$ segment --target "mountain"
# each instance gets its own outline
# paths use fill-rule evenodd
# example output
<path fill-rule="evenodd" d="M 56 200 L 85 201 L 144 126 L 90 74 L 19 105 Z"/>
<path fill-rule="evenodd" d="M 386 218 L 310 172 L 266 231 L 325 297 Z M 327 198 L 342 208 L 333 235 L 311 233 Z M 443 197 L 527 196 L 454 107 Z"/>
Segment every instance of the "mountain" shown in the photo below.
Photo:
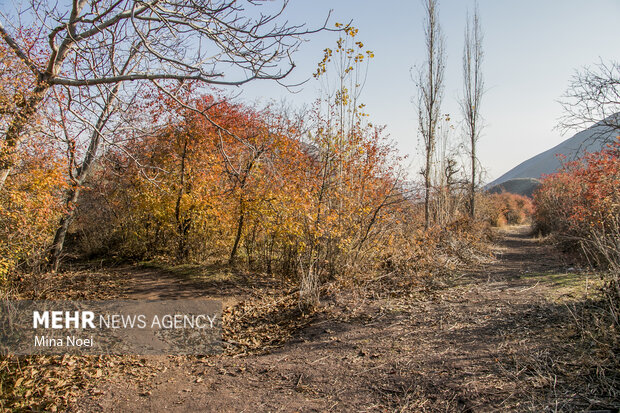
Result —
<path fill-rule="evenodd" d="M 531 196 L 531 194 L 540 183 L 539 180 L 542 175 L 554 173 L 562 166 L 557 154 L 565 155 L 567 160 L 577 159 L 586 152 L 594 152 L 599 151 L 619 133 L 617 129 L 608 126 L 614 119 L 620 119 L 620 112 L 576 134 L 558 145 L 523 162 L 486 186 L 487 190 L 494 192 L 506 191 Z"/>
<path fill-rule="evenodd" d="M 536 190 L 541 184 L 541 180 L 534 178 L 514 178 L 489 187 L 488 186 L 487 192 L 492 193 L 498 193 L 507 192 L 515 194 L 523 195 L 531 198 Z"/>

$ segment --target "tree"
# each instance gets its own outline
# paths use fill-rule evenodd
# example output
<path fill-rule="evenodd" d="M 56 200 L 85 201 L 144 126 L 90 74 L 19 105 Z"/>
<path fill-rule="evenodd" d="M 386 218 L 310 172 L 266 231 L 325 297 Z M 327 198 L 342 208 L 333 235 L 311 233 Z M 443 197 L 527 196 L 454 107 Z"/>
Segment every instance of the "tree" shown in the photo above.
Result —
<path fill-rule="evenodd" d="M 607 137 L 613 139 L 620 130 L 620 64 L 615 61 L 604 62 L 603 60 L 593 67 L 585 67 L 575 73 L 572 78 L 567 89 L 560 102 L 565 112 L 564 116 L 560 119 L 559 128 L 565 131 L 576 129 L 580 130 L 600 122 L 602 126 L 606 126 L 617 133 Z"/>
<path fill-rule="evenodd" d="M 431 217 L 434 223 L 444 226 L 454 221 L 455 214 L 458 213 L 458 208 L 462 201 L 462 194 L 463 180 L 458 178 L 462 169 L 457 161 L 457 155 L 461 146 L 456 147 L 453 137 L 455 128 L 451 123 L 450 114 L 446 114 L 441 117 L 437 127 L 436 146 L 433 159 L 432 175 L 432 198 L 430 203 Z"/>
<path fill-rule="evenodd" d="M 258 12 L 256 18 L 249 17 L 263 1 L 210 0 L 206 1 L 157 0 L 140 2 L 131 1 L 75 0 L 67 7 L 41 0 L 33 0 L 21 11 L 19 17 L 0 15 L 0 37 L 29 70 L 33 77 L 32 88 L 7 120 L 0 145 L 0 189 L 4 186 L 7 176 L 14 165 L 16 149 L 23 138 L 25 129 L 51 90 L 59 86 L 89 88 L 106 85 L 112 88 L 120 82 L 135 81 L 160 82 L 170 80 L 182 82 L 192 80 L 214 85 L 241 85 L 257 79 L 282 80 L 295 66 L 289 55 L 299 44 L 303 35 L 325 29 L 325 25 L 314 30 L 278 22 L 287 4 L 284 0 L 281 10 L 268 16 Z M 22 25 L 11 23 L 22 21 L 22 17 L 33 24 L 36 35 L 35 48 L 21 40 Z M 135 55 L 130 66 L 122 70 L 130 55 Z"/>
<path fill-rule="evenodd" d="M 472 219 L 475 215 L 475 193 L 477 185 L 477 144 L 479 140 L 482 126 L 480 115 L 480 109 L 482 97 L 484 93 L 484 82 L 481 67 L 483 59 L 482 41 L 483 37 L 480 26 L 478 9 L 476 5 L 471 21 L 468 16 L 465 32 L 465 41 L 463 55 L 463 62 L 464 94 L 461 103 L 461 107 L 465 122 L 466 137 L 469 145 L 471 168 L 469 195 L 469 213 Z"/>
<path fill-rule="evenodd" d="M 82 90 L 69 87 L 62 87 L 64 93 L 60 96 L 56 93 L 53 100 L 57 105 L 55 124 L 67 146 L 68 159 L 69 185 L 65 195 L 65 212 L 59 221 L 51 248 L 50 261 L 53 270 L 57 270 L 69 226 L 73 218 L 81 190 L 97 160 L 99 149 L 106 138 L 106 134 L 111 135 L 113 131 L 117 131 L 125 119 L 121 118 L 116 122 L 109 122 L 120 109 L 127 109 L 135 94 L 131 92 L 128 101 L 119 102 L 119 97 L 122 81 L 109 86 L 103 85 L 93 89 L 86 88 Z M 87 146 L 80 161 L 78 152 L 79 138 L 82 133 L 89 135 L 85 143 Z M 125 73 L 136 54 L 131 54 L 120 73 Z M 90 121 L 89 110 L 94 117 L 94 123 Z M 111 127 L 109 123 L 113 123 L 115 127 Z"/>
<path fill-rule="evenodd" d="M 243 4 L 230 0 L 200 2 L 162 1 L 138 3 L 127 0 L 112 3 L 76 1 L 69 10 L 35 1 L 21 13 L 34 22 L 38 35 L 31 41 L 23 41 L 22 26 L 11 25 L 12 30 L 6 29 L 0 21 L 0 34 L 6 45 L 31 73 L 33 81 L 27 95 L 22 92 L 19 107 L 8 115 L 0 149 L 0 189 L 15 163 L 16 149 L 24 137 L 24 130 L 36 113 L 41 111 L 44 100 L 52 94 L 58 108 L 52 121 L 58 128 L 58 133 L 68 145 L 70 186 L 66 195 L 66 213 L 61 219 L 53 242 L 51 255 L 52 267 L 57 267 L 68 227 L 72 219 L 80 190 L 97 158 L 101 146 L 113 128 L 108 124 L 114 115 L 131 105 L 141 84 L 146 81 L 172 95 L 185 90 L 177 85 L 189 82 L 216 85 L 240 85 L 256 79 L 281 80 L 295 67 L 289 54 L 299 45 L 302 35 L 324 29 L 306 30 L 299 26 L 279 25 L 277 21 L 287 4 L 285 0 L 280 11 L 272 15 L 261 15 L 255 19 L 247 16 L 259 2 L 248 2 L 247 11 Z M 80 161 L 79 144 L 84 147 Z M 88 136 L 85 142 L 80 135 Z"/>
<path fill-rule="evenodd" d="M 311 120 L 313 127 L 308 142 L 313 149 L 314 167 L 317 179 L 311 193 L 314 199 L 309 203 L 311 210 L 303 221 L 306 247 L 299 256 L 297 265 L 301 275 L 300 299 L 309 308 L 318 304 L 320 283 L 323 274 L 335 275 L 337 262 L 342 256 L 343 244 L 349 243 L 348 222 L 353 215 L 348 208 L 348 197 L 355 197 L 358 188 L 354 188 L 354 183 L 362 179 L 353 173 L 357 153 L 363 150 L 364 138 L 369 129 L 364 122 L 363 104 L 359 103 L 370 59 L 374 57 L 373 51 L 364 50 L 364 44 L 356 38 L 359 30 L 351 26 L 344 28 L 344 35 L 339 38 L 334 49 L 327 47 L 314 75 L 322 84 L 321 98 L 317 100 Z M 337 22 L 337 28 L 343 26 Z"/>
<path fill-rule="evenodd" d="M 424 28 L 426 48 L 426 62 L 419 68 L 417 80 L 418 96 L 417 103 L 419 131 L 422 137 L 424 146 L 425 164 L 422 174 L 424 178 L 425 194 L 424 204 L 426 229 L 430 226 L 430 201 L 432 185 L 432 166 L 436 143 L 437 126 L 440 116 L 441 101 L 443 97 L 445 61 L 444 39 L 438 19 L 438 0 L 425 0 L 424 5 L 426 19 Z"/>

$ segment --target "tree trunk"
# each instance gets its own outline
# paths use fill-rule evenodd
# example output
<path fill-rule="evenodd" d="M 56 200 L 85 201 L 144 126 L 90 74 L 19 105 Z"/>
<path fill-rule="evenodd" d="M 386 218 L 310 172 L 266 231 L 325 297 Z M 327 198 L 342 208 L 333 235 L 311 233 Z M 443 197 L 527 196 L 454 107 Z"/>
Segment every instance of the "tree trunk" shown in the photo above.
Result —
<path fill-rule="evenodd" d="M 320 277 L 318 263 L 318 257 L 314 257 L 312 249 L 308 254 L 308 258 L 306 266 L 304 266 L 303 260 L 300 256 L 299 267 L 301 274 L 300 292 L 299 290 L 300 298 L 300 306 L 305 310 L 310 310 L 316 307 L 320 301 Z"/>
<path fill-rule="evenodd" d="M 472 161 L 471 173 L 470 196 L 470 201 L 469 210 L 470 216 L 473 220 L 475 217 L 475 201 L 476 179 L 476 168 L 475 161 L 476 163 L 475 148 L 475 138 L 472 142 L 472 146 L 471 163 Z"/>
<path fill-rule="evenodd" d="M 60 263 L 60 257 L 63 249 L 67 231 L 75 212 L 75 207 L 79 198 L 80 190 L 90 173 L 93 164 L 94 164 L 102 136 L 102 131 L 106 124 L 112 112 L 115 99 L 121 83 L 117 83 L 113 88 L 107 98 L 103 109 L 92 132 L 90 142 L 81 165 L 77 168 L 72 188 L 67 194 L 66 201 L 67 211 L 61 219 L 52 244 L 50 263 L 53 271 L 57 271 Z"/>
<path fill-rule="evenodd" d="M 50 254 L 51 258 L 50 262 L 52 271 L 57 271 L 60 263 L 60 259 L 64 244 L 64 243 L 69 226 L 75 215 L 75 206 L 78 199 L 80 188 L 77 186 L 72 189 L 67 197 L 66 206 L 67 204 L 67 211 L 60 220 L 59 225 L 56 231 Z"/>
<path fill-rule="evenodd" d="M 236 255 L 243 231 L 244 217 L 243 201 L 241 201 L 240 212 L 237 229 L 235 238 L 233 246 L 231 252 L 229 260 L 229 264 L 233 264 L 236 258 Z"/>
<path fill-rule="evenodd" d="M 190 222 L 189 218 L 181 218 L 181 208 L 182 198 L 185 191 L 185 174 L 188 140 L 186 136 L 184 140 L 181 159 L 181 166 L 179 182 L 179 189 L 175 207 L 175 217 L 179 238 L 177 255 L 180 260 L 186 258 L 186 236 L 189 229 Z"/>
<path fill-rule="evenodd" d="M 425 174 L 425 201 L 424 205 L 425 219 L 425 229 L 428 229 L 430 226 L 430 207 L 431 185 L 431 177 L 432 161 L 431 163 L 432 152 L 428 149 L 427 154 Z"/>
<path fill-rule="evenodd" d="M 0 168 L 0 189 L 2 189 L 3 188 L 6 181 L 11 170 L 11 166 L 9 165 L 7 165 Z"/>

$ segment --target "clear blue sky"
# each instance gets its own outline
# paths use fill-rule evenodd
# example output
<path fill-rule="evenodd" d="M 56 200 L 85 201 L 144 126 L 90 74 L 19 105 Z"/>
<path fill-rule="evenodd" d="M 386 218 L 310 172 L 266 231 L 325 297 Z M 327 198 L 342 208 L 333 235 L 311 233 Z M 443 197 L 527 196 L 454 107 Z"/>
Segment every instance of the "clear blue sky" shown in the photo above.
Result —
<path fill-rule="evenodd" d="M 488 174 L 488 180 L 492 180 L 524 160 L 567 139 L 554 129 L 562 112 L 558 100 L 564 92 L 575 69 L 598 62 L 600 58 L 620 60 L 618 29 L 620 25 L 620 1 L 616 0 L 519 0 L 479 0 L 480 17 L 485 38 L 484 44 L 485 58 L 483 69 L 488 89 L 483 101 L 482 114 L 486 122 L 480 146 L 479 157 Z M 359 30 L 358 39 L 375 52 L 362 98 L 373 123 L 387 125 L 387 131 L 403 153 L 407 153 L 414 162 L 420 159 L 415 109 L 411 102 L 416 92 L 410 76 L 411 66 L 424 60 L 422 4 L 418 1 L 292 0 L 287 15 L 291 23 L 308 23 L 311 27 L 320 24 L 331 8 L 333 22 L 352 22 Z M 440 20 L 446 40 L 447 55 L 446 84 L 443 111 L 460 120 L 457 100 L 462 86 L 461 61 L 466 10 L 473 8 L 473 0 L 440 0 Z M 322 33 L 311 38 L 294 57 L 298 67 L 288 80 L 293 83 L 310 77 L 322 55 L 322 50 L 333 45 L 337 37 L 335 33 Z M 292 95 L 274 83 L 262 82 L 245 86 L 242 97 L 249 100 L 286 98 L 295 105 L 310 103 L 317 97 L 318 82 L 310 81 L 298 94 Z M 419 162 L 412 166 L 412 172 L 418 169 Z"/>

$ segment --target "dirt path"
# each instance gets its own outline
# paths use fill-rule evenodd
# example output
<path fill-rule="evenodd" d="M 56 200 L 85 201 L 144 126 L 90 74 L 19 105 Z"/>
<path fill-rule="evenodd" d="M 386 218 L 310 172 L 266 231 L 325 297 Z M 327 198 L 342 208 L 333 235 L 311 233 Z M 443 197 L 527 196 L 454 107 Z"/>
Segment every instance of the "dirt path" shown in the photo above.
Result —
<path fill-rule="evenodd" d="M 135 376 L 106 378 L 74 407 L 78 411 L 254 411 L 287 412 L 360 411 L 539 411 L 555 403 L 556 408 L 569 410 L 578 395 L 567 401 L 558 395 L 558 383 L 537 366 L 567 351 L 566 308 L 547 298 L 556 284 L 552 275 L 565 272 L 567 267 L 551 249 L 530 238 L 526 227 L 513 227 L 503 233 L 496 252 L 498 260 L 477 273 L 462 275 L 452 286 L 425 298 L 381 298 L 341 295 L 328 299 L 324 313 L 285 345 L 267 354 L 238 357 L 223 356 L 200 359 L 177 357 L 152 357 L 136 360 Z M 135 297 L 190 296 L 197 291 L 191 284 L 165 284 L 160 295 L 152 285 L 140 293 L 136 288 Z M 145 276 L 149 284 L 162 282 L 152 274 Z"/>

